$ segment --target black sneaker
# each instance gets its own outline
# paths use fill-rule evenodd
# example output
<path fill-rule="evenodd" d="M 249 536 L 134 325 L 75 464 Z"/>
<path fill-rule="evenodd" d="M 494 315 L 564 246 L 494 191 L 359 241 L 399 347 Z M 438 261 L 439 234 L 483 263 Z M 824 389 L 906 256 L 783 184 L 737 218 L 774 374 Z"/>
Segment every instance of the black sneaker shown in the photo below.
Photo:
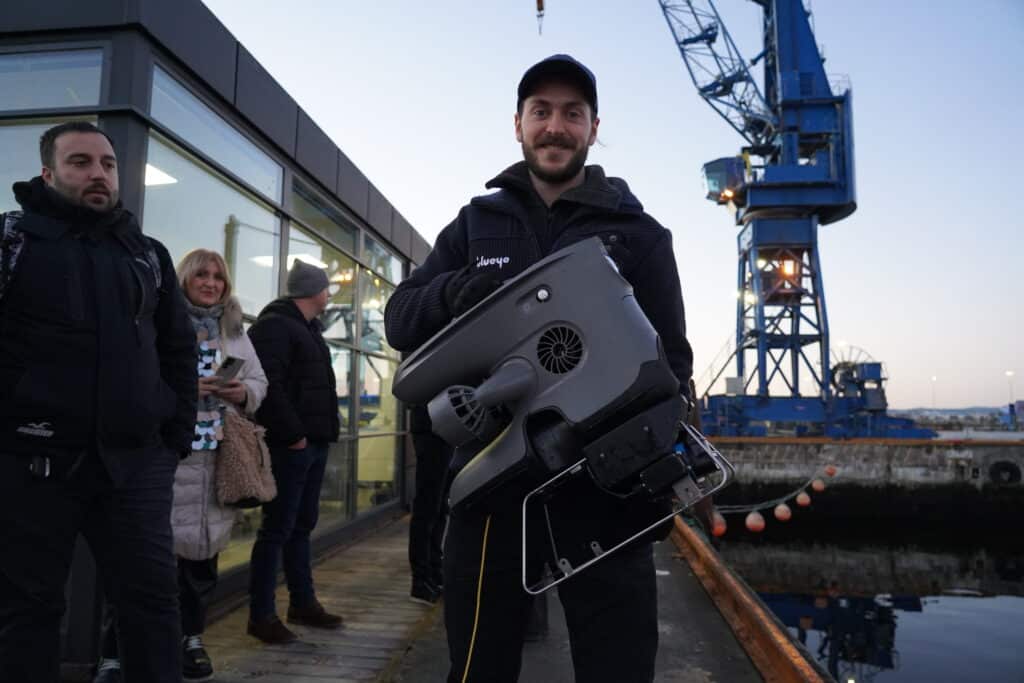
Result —
<path fill-rule="evenodd" d="M 428 582 L 414 581 L 410 593 L 410 600 L 419 604 L 432 605 L 436 603 L 441 596 L 441 592 Z"/>
<path fill-rule="evenodd" d="M 122 683 L 122 677 L 119 659 L 113 659 L 103 658 L 97 668 L 96 674 L 93 683 Z"/>
<path fill-rule="evenodd" d="M 183 641 L 182 674 L 184 681 L 209 681 L 213 676 L 213 670 L 211 661 L 204 648 L 200 635 L 184 636 Z"/>

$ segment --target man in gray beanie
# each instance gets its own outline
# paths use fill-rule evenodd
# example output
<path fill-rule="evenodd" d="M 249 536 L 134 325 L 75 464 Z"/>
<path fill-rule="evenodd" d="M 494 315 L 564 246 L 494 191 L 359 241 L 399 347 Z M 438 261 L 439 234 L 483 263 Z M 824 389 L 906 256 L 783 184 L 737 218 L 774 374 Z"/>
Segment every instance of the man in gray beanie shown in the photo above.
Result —
<path fill-rule="evenodd" d="M 323 269 L 305 262 L 300 259 L 296 259 L 288 275 L 287 282 L 287 298 L 296 299 L 316 298 L 322 294 L 326 294 L 329 286 L 328 276 Z M 316 315 L 323 311 L 326 306 L 327 299 L 325 295 L 324 301 Z"/>
<path fill-rule="evenodd" d="M 290 597 L 287 615 L 288 623 L 320 628 L 340 628 L 343 618 L 327 612 L 315 597 L 310 560 L 310 535 L 318 520 L 320 490 L 328 454 L 328 443 L 338 441 L 340 423 L 334 371 L 319 316 L 325 311 L 330 297 L 328 275 L 323 269 L 296 258 L 287 277 L 287 295 L 268 304 L 248 332 L 268 378 L 268 393 L 255 417 L 265 427 L 278 494 L 272 502 L 263 505 L 262 523 L 251 555 L 249 634 L 267 643 L 287 643 L 297 637 L 277 616 L 274 594 L 279 563 L 282 557 Z"/>

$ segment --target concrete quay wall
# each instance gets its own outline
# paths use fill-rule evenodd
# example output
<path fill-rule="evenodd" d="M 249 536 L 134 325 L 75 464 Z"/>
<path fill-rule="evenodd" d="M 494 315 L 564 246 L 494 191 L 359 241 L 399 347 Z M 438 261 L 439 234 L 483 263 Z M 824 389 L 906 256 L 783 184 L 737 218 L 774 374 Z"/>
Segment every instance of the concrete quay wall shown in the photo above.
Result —
<path fill-rule="evenodd" d="M 946 485 L 1021 487 L 1021 473 L 1024 469 L 1024 441 L 1002 442 L 874 439 L 835 441 L 821 439 L 765 438 L 733 438 L 719 437 L 711 441 L 737 469 L 737 481 L 741 484 L 783 484 L 800 485 L 813 476 L 822 476 L 826 465 L 834 465 L 843 484 L 871 487 L 928 488 Z"/>
<path fill-rule="evenodd" d="M 796 546 L 744 543 L 726 544 L 719 552 L 729 565 L 742 576 L 756 591 L 764 593 L 805 593 L 816 587 L 823 590 L 834 583 L 843 594 L 871 596 L 886 593 L 897 595 L 937 595 L 951 589 L 972 591 L 986 595 L 1022 595 L 1021 578 L 1024 569 L 1016 552 L 1005 548 L 1002 552 L 974 549 L 957 552 L 871 546 L 860 548 L 841 548 L 829 545 L 800 544 Z"/>

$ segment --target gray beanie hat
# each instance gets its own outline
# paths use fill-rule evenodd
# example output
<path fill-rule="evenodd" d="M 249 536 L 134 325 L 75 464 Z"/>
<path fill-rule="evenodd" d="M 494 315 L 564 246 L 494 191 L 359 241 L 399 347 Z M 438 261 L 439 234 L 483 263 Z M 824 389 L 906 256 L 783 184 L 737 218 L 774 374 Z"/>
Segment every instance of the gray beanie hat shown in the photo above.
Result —
<path fill-rule="evenodd" d="M 287 298 L 305 298 L 317 295 L 330 285 L 326 271 L 296 258 L 287 277 Z"/>

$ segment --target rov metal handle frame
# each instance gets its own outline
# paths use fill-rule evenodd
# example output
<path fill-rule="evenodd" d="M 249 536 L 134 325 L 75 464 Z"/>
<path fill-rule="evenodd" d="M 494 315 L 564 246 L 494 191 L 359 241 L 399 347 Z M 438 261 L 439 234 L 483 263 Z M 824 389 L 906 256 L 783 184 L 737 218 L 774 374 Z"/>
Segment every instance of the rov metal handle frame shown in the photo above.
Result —
<path fill-rule="evenodd" d="M 533 490 L 524 497 L 521 510 L 522 518 L 521 550 L 522 584 L 525 591 L 532 595 L 539 595 L 604 558 L 674 517 L 684 510 L 727 486 L 735 478 L 735 468 L 697 429 L 687 424 L 682 424 L 681 428 L 702 447 L 715 466 L 716 471 L 711 474 L 695 477 L 692 472 L 671 485 L 679 501 L 679 506 L 673 506 L 673 511 L 605 551 L 596 540 L 589 543 L 595 556 L 576 567 L 566 558 L 559 555 L 547 513 L 547 503 L 542 503 L 548 523 L 548 533 L 557 567 L 562 575 L 558 578 L 546 576 L 533 586 L 529 585 L 527 579 L 527 508 L 531 500 L 546 493 L 549 489 L 559 484 L 562 479 L 588 472 L 586 459 L 581 459 Z"/>

